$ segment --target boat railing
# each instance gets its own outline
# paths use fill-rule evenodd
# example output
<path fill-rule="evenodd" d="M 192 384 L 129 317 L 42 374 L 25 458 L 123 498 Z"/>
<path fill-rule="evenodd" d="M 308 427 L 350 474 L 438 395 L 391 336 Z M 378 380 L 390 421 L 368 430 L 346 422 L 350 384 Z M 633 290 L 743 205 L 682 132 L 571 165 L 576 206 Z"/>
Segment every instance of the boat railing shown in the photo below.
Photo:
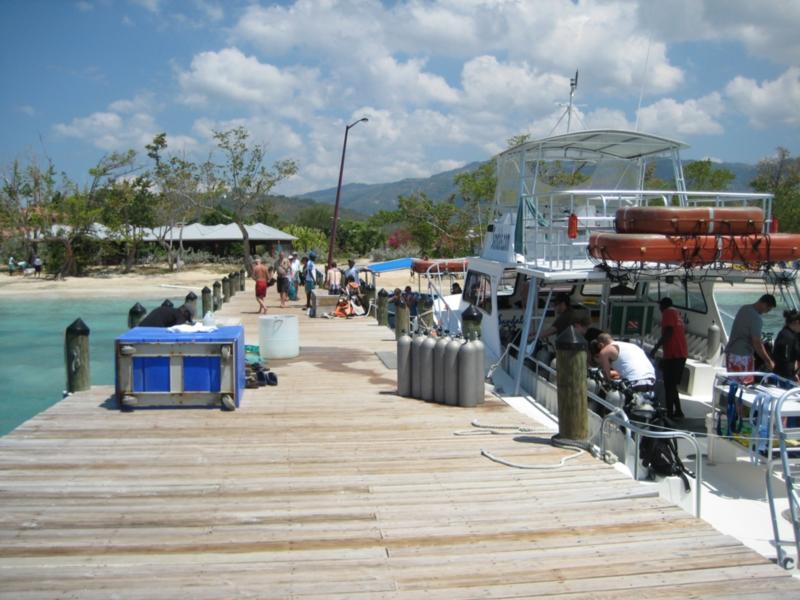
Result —
<path fill-rule="evenodd" d="M 642 425 L 635 421 L 631 421 L 621 406 L 615 404 L 587 389 L 587 397 L 606 409 L 607 413 L 602 419 L 601 426 L 599 431 L 601 456 L 606 456 L 606 442 L 605 435 L 607 422 L 614 422 L 625 435 L 625 450 L 633 439 L 632 434 L 637 434 L 634 449 L 634 478 L 638 480 L 639 474 L 639 450 L 641 438 L 646 437 L 658 439 L 683 439 L 689 442 L 694 448 L 695 500 L 695 516 L 701 517 L 702 460 L 702 455 L 698 441 L 695 435 L 690 432 L 672 429 L 654 430 Z M 557 375 L 557 370 L 532 356 L 525 357 L 518 344 L 508 343 L 507 349 L 515 349 L 520 359 L 528 359 L 533 363 L 535 374 L 546 373 L 553 382 Z"/>
<path fill-rule="evenodd" d="M 432 308 L 429 312 L 432 316 L 438 326 L 442 327 L 446 324 L 457 323 L 460 317 L 455 314 L 445 300 L 445 294 L 442 293 L 443 276 L 446 275 L 452 279 L 452 272 L 440 269 L 437 264 L 434 263 L 426 270 L 425 275 L 428 285 L 428 290 L 432 300 Z M 441 302 L 436 302 L 437 297 Z M 466 265 L 465 270 L 460 273 L 465 274 Z"/>
<path fill-rule="evenodd" d="M 749 206 L 763 208 L 765 220 L 765 231 L 770 231 L 772 194 L 755 193 L 658 190 L 562 190 L 522 196 L 520 201 L 522 241 L 523 247 L 517 249 L 518 253 L 523 254 L 527 262 L 535 266 L 550 269 L 574 270 L 578 261 L 585 264 L 588 258 L 586 250 L 591 233 L 614 231 L 616 211 L 621 208 L 652 206 L 717 207 L 736 207 Z"/>

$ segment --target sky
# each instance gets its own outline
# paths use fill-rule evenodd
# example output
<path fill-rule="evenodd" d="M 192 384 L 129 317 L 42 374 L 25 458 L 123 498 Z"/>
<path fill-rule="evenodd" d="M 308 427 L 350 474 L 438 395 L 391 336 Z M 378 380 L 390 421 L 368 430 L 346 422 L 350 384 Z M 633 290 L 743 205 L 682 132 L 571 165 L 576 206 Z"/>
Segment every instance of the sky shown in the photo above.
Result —
<path fill-rule="evenodd" d="M 682 157 L 753 163 L 774 153 L 778 145 L 800 154 L 800 0 L 395 0 L 301 0 L 280 2 L 219 0 L 0 0 L 0 172 L 6 172 L 16 159 L 25 164 L 49 160 L 75 182 L 88 182 L 88 170 L 110 152 L 135 149 L 142 169 L 150 166 L 144 148 L 159 131 L 167 134 L 168 152 L 197 162 L 216 156 L 213 132 L 244 126 L 250 133 L 250 143 L 264 145 L 268 162 L 292 158 L 300 165 L 298 174 L 276 186 L 274 192 L 293 195 L 336 186 L 346 125 L 367 117 L 348 131 L 344 183 L 380 183 L 430 175 L 486 159 L 505 148 L 510 137 L 526 133 L 535 138 L 566 131 L 563 107 L 569 98 L 570 78 L 579 70 L 572 129 L 635 128 L 689 143 Z"/>

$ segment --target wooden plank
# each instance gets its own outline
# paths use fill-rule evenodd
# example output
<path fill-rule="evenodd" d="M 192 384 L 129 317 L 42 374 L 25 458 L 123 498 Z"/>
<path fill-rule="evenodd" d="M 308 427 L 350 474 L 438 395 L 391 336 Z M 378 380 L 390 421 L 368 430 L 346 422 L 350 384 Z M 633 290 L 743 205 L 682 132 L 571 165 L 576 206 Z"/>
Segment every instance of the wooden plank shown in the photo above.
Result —
<path fill-rule="evenodd" d="M 742 545 L 656 497 L 652 489 L 632 481 L 586 454 L 558 469 L 514 470 L 481 457 L 481 448 L 515 461 L 547 468 L 574 452 L 549 446 L 545 430 L 504 435 L 460 435 L 474 419 L 490 425 L 533 425 L 492 396 L 473 410 L 441 406 L 395 396 L 395 375 L 374 354 L 394 350 L 394 334 L 370 320 L 308 319 L 295 307 L 285 310 L 300 317 L 301 356 L 269 364 L 279 377 L 279 386 L 247 391 L 241 408 L 233 413 L 205 409 L 116 411 L 108 385 L 69 397 L 0 440 L 0 598 L 225 598 L 241 595 L 269 598 L 386 598 L 625 597 L 799 597 L 798 581 Z M 253 299 L 239 294 L 222 312 L 242 315 L 249 343 L 257 342 L 257 315 L 251 314 Z"/>

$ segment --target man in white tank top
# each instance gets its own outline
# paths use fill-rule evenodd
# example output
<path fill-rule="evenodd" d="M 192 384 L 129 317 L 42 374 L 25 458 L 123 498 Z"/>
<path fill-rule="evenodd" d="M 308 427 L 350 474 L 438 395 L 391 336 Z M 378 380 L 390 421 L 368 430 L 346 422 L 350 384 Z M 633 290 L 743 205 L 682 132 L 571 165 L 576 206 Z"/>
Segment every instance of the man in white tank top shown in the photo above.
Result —
<path fill-rule="evenodd" d="M 607 377 L 611 379 L 618 377 L 629 382 L 634 390 L 639 389 L 651 389 L 655 382 L 655 370 L 653 365 L 642 348 L 632 343 L 616 341 L 606 332 L 597 337 L 594 347 L 595 359 Z"/>

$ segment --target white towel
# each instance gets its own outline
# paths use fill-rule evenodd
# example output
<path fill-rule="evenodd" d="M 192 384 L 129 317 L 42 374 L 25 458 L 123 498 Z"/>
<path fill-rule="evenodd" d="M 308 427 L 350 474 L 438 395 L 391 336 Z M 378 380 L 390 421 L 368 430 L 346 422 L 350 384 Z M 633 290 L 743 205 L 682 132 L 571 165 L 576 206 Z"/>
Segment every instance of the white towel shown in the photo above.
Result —
<path fill-rule="evenodd" d="M 187 333 L 210 332 L 218 330 L 216 326 L 207 326 L 200 322 L 197 322 L 193 324 L 182 324 L 173 326 L 168 328 L 168 331 L 178 333 Z"/>

